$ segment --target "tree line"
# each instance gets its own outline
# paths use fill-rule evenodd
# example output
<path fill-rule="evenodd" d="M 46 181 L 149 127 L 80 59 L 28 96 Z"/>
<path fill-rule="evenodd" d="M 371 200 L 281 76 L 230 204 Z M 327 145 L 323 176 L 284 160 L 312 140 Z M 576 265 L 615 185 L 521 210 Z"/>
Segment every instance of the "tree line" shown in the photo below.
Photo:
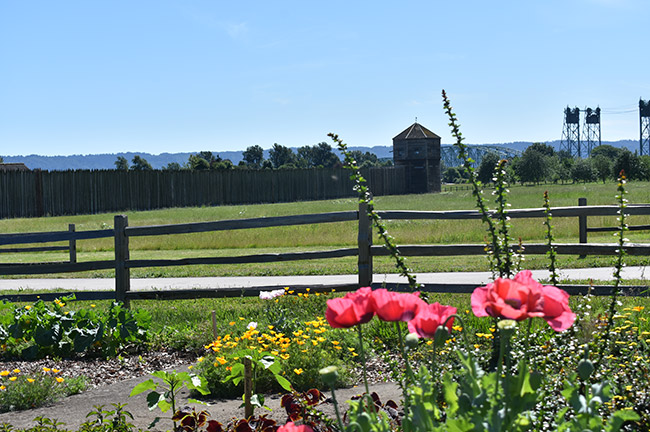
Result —
<path fill-rule="evenodd" d="M 172 162 L 163 167 L 162 170 L 175 171 L 185 170 L 196 171 L 242 169 L 244 170 L 276 170 L 314 168 L 337 168 L 342 167 L 342 162 L 330 145 L 324 141 L 316 145 L 299 147 L 295 153 L 291 148 L 276 143 L 268 150 L 268 160 L 264 154 L 264 149 L 258 145 L 250 146 L 242 153 L 243 159 L 236 165 L 229 159 L 224 159 L 210 151 L 203 151 L 190 155 L 187 162 L 183 164 Z M 152 166 L 141 156 L 135 155 L 132 160 L 130 166 L 128 159 L 119 155 L 114 163 L 116 170 L 125 171 L 140 171 L 153 170 Z M 361 168 L 387 166 L 392 166 L 392 160 L 381 160 L 373 153 L 356 150 L 351 152 Z"/>
<path fill-rule="evenodd" d="M 531 183 L 537 184 L 545 182 L 556 183 L 571 183 L 600 181 L 605 182 L 610 179 L 616 179 L 622 169 L 630 180 L 650 180 L 650 156 L 644 155 L 640 156 L 636 153 L 624 148 L 619 148 L 609 145 L 600 145 L 593 148 L 589 157 L 585 158 L 572 157 L 566 150 L 556 151 L 552 146 L 542 143 L 534 143 L 525 150 L 522 155 L 509 160 L 506 165 L 507 179 L 511 184 L 518 183 L 522 184 Z M 486 185 L 492 182 L 494 168 L 499 160 L 499 156 L 495 153 L 488 152 L 483 157 L 477 167 L 478 179 Z M 467 179 L 467 175 L 462 167 L 448 167 L 443 169 L 443 182 L 450 183 L 464 183 Z"/>

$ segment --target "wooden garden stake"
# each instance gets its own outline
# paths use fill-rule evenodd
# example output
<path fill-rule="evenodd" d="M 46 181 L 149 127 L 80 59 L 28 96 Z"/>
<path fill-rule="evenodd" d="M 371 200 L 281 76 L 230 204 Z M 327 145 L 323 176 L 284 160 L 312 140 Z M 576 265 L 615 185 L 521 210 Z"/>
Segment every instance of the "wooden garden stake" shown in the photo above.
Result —
<path fill-rule="evenodd" d="M 250 358 L 246 357 L 243 359 L 244 369 L 244 406 L 245 412 L 244 417 L 247 419 L 253 415 L 253 407 L 251 403 L 252 391 L 252 367 Z"/>

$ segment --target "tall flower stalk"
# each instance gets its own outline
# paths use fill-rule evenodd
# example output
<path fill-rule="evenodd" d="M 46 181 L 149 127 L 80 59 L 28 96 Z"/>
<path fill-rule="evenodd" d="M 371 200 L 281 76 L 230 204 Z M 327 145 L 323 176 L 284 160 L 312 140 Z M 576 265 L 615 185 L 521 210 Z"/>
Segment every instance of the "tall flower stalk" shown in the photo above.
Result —
<path fill-rule="evenodd" d="M 548 249 L 547 255 L 549 259 L 549 265 L 548 269 L 550 273 L 550 281 L 553 286 L 555 286 L 559 283 L 559 279 L 557 271 L 556 262 L 557 255 L 555 246 L 554 245 L 553 227 L 551 223 L 552 219 L 552 215 L 548 191 L 544 191 L 544 211 L 546 216 L 544 224 L 546 228 L 546 237 Z"/>
<path fill-rule="evenodd" d="M 627 223 L 625 211 L 628 201 L 625 197 L 627 193 L 625 188 L 626 182 L 626 177 L 623 169 L 619 174 L 616 199 L 619 207 L 617 220 L 619 230 L 614 234 L 617 238 L 617 243 L 616 258 L 614 264 L 614 283 L 608 311 L 608 318 L 604 336 L 604 342 L 599 344 L 600 352 L 595 368 L 597 369 L 609 348 L 610 342 L 610 337 L 619 296 L 621 292 L 622 270 L 625 265 L 624 260 L 626 255 L 625 244 L 628 240 L 625 236 L 629 228 Z"/>
<path fill-rule="evenodd" d="M 479 180 L 473 166 L 474 160 L 469 157 L 468 148 L 463 142 L 463 138 L 456 115 L 452 110 L 450 102 L 444 89 L 442 93 L 444 109 L 449 119 L 449 125 L 452 130 L 452 135 L 456 141 L 453 145 L 458 149 L 458 156 L 469 176 L 469 180 L 473 188 L 473 195 L 476 200 L 477 206 L 482 218 L 482 222 L 486 224 L 490 239 L 486 252 L 491 263 L 493 273 L 501 277 L 511 277 L 514 268 L 512 259 L 514 254 L 510 245 L 509 228 L 509 218 L 507 214 L 507 184 L 505 180 L 504 160 L 499 161 L 495 170 L 495 191 L 497 206 L 497 213 L 498 227 L 493 219 L 490 211 L 483 197 L 482 184 Z"/>
<path fill-rule="evenodd" d="M 358 164 L 348 149 L 347 144 L 342 141 L 337 134 L 329 133 L 328 135 L 337 146 L 339 150 L 344 156 L 344 166 L 353 172 L 350 177 L 354 184 L 353 189 L 358 193 L 359 201 L 364 202 L 367 206 L 367 212 L 378 232 L 379 237 L 381 238 L 391 257 L 393 258 L 401 276 L 407 278 L 409 286 L 413 291 L 420 288 L 420 284 L 417 281 L 411 270 L 407 265 L 397 246 L 393 237 L 389 234 L 383 221 L 374 208 L 374 203 L 372 196 L 364 178 L 361 174 Z M 363 218 L 363 215 L 358 216 Z"/>

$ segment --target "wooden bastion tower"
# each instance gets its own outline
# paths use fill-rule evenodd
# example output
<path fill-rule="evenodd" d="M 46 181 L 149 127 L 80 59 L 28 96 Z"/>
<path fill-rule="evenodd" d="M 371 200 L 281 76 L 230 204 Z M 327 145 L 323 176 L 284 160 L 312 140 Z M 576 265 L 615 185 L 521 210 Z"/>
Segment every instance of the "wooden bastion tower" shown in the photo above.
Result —
<path fill-rule="evenodd" d="M 393 138 L 393 157 L 395 166 L 404 166 L 406 173 L 406 187 L 408 193 L 428 193 L 441 191 L 441 138 L 420 124 L 416 122 Z"/>

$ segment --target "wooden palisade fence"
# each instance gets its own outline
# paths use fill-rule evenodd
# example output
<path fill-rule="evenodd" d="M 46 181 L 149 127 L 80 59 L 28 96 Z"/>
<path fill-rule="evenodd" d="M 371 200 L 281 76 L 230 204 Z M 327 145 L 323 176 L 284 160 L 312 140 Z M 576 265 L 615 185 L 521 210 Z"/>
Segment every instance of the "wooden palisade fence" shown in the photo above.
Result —
<path fill-rule="evenodd" d="M 348 169 L 340 168 L 329 169 L 259 170 L 198 171 L 129 171 L 101 170 L 0 172 L 0 218 L 34 217 L 117 212 L 128 210 L 149 210 L 165 208 L 322 200 L 356 196 Z M 375 195 L 394 195 L 406 193 L 404 167 L 367 168 L 362 171 Z"/>
<path fill-rule="evenodd" d="M 348 211 L 325 213 L 153 226 L 129 226 L 127 216 L 117 215 L 114 219 L 114 230 L 76 231 L 72 228 L 67 231 L 42 233 L 0 234 L 0 245 L 45 243 L 66 241 L 73 245 L 79 240 L 114 237 L 115 260 L 76 262 L 20 264 L 0 264 L 0 275 L 31 275 L 115 269 L 115 292 L 77 292 L 77 299 L 113 298 L 128 303 L 132 299 L 163 299 L 252 296 L 272 287 L 257 287 L 253 289 L 231 288 L 158 291 L 130 291 L 130 269 L 175 266 L 256 263 L 335 258 L 351 256 L 358 256 L 358 283 L 344 286 L 291 287 L 298 290 L 310 288 L 314 291 L 353 290 L 360 286 L 373 286 L 372 257 L 389 255 L 382 245 L 372 245 L 372 228 L 365 204 L 361 203 L 358 211 Z M 130 259 L 129 238 L 143 236 L 167 236 L 192 233 L 340 222 L 358 220 L 357 247 L 331 250 L 273 254 L 259 254 L 242 256 L 136 260 Z M 579 218 L 580 243 L 559 243 L 554 245 L 558 254 L 573 255 L 616 255 L 618 244 L 587 244 L 586 232 L 610 231 L 610 228 L 588 228 L 586 224 L 588 216 L 617 216 L 618 206 L 580 206 L 552 208 L 553 218 L 564 217 Z M 486 252 L 484 244 L 455 244 L 451 245 L 400 245 L 399 250 L 403 256 L 441 256 L 482 255 Z M 475 210 L 441 211 L 413 211 L 392 210 L 377 212 L 385 220 L 449 220 L 480 219 L 481 215 Z M 441 292 L 471 292 L 475 286 L 443 284 L 425 286 L 426 291 Z M 541 208 L 509 210 L 510 218 L 545 218 L 545 211 Z M 650 244 L 628 244 L 625 249 L 629 255 L 650 256 Z M 650 215 L 650 205 L 629 205 L 625 212 L 631 215 Z M 544 254 L 549 251 L 547 244 L 525 244 L 525 254 Z M 1 296 L 7 299 L 27 301 L 36 297 L 36 293 Z M 594 287 L 595 294 L 607 294 L 610 287 Z M 576 292 L 584 292 L 586 286 L 562 286 Z M 40 295 L 42 299 L 62 294 Z M 629 229 L 650 229 L 649 225 Z"/>

